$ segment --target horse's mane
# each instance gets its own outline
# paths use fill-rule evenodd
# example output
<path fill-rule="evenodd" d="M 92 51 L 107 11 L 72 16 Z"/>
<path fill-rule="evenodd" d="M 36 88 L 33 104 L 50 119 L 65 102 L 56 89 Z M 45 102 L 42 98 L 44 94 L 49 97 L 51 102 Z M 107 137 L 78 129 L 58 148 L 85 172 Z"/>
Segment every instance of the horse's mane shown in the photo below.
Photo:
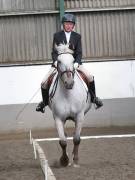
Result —
<path fill-rule="evenodd" d="M 58 47 L 55 43 L 55 47 L 59 55 L 62 54 L 67 54 L 65 53 L 73 54 L 73 49 L 72 51 L 69 47 L 69 43 L 65 44 L 61 44 L 63 43 L 59 44 Z"/>

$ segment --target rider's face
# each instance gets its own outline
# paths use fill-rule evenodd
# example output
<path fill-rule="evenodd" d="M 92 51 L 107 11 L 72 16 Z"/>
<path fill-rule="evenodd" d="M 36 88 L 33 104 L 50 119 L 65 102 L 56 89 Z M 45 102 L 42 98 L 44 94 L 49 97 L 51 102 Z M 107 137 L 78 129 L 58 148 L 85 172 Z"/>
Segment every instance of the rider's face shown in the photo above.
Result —
<path fill-rule="evenodd" d="M 70 22 L 64 22 L 63 27 L 66 32 L 71 32 L 72 31 L 74 27 L 74 23 Z"/>

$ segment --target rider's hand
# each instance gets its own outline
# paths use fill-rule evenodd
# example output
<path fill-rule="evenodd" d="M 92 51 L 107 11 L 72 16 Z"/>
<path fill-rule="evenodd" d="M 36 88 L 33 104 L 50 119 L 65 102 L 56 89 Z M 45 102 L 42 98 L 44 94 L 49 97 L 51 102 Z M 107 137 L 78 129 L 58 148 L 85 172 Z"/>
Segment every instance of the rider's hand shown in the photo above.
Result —
<path fill-rule="evenodd" d="M 76 61 L 74 64 L 74 68 L 76 69 L 80 66 L 79 65 Z"/>
<path fill-rule="evenodd" d="M 55 61 L 54 64 L 55 68 L 57 68 L 57 63 L 59 62 Z"/>

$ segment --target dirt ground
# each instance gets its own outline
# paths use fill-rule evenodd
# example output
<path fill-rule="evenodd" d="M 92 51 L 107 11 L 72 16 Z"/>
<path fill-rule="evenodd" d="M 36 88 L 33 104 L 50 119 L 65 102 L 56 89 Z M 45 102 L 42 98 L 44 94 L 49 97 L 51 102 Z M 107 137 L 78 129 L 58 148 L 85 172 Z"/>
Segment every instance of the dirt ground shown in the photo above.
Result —
<path fill-rule="evenodd" d="M 80 160 L 80 168 L 75 168 L 71 166 L 64 168 L 59 166 L 58 162 L 61 152 L 58 142 L 45 142 L 39 143 L 44 150 L 49 162 L 49 164 L 57 180 L 135 180 L 135 138 L 113 138 L 111 139 L 98 139 L 82 140 L 81 143 L 79 152 Z M 29 132 L 22 133 L 18 132 L 16 133 L 10 133 L 0 134 L 0 180 L 43 180 L 44 178 L 43 174 L 40 167 L 39 161 L 34 159 L 33 151 L 32 147 L 29 142 Z M 120 127 L 118 128 L 115 127 L 111 128 L 84 128 L 82 134 L 82 135 L 117 134 L 122 134 L 135 133 L 135 127 Z M 42 130 L 34 131 L 33 129 L 32 133 L 35 138 L 56 137 L 57 135 L 56 130 Z M 72 141 L 68 141 L 68 150 L 70 161 L 72 158 Z M 68 136 L 72 136 L 72 129 L 67 129 Z"/>

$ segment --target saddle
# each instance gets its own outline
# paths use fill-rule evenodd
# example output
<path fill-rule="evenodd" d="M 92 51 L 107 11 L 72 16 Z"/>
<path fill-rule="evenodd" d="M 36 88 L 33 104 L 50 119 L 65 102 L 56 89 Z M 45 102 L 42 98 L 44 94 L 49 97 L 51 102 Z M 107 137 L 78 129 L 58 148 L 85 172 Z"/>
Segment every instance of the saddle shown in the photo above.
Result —
<path fill-rule="evenodd" d="M 83 71 L 82 73 L 82 71 L 77 69 L 77 71 L 81 77 L 84 82 L 86 83 L 87 87 L 89 87 L 89 81 L 87 77 Z M 48 87 L 49 89 L 51 85 L 54 77 L 56 73 L 57 72 L 53 73 L 48 77 L 47 83 Z"/>
<path fill-rule="evenodd" d="M 57 72 L 53 73 L 48 77 L 47 83 L 48 87 L 49 89 L 51 85 L 54 77 L 56 73 Z"/>
<path fill-rule="evenodd" d="M 82 79 L 86 84 L 89 89 L 89 81 L 87 77 L 84 72 L 80 71 L 82 70 L 77 69 L 77 71 L 81 77 Z"/>

